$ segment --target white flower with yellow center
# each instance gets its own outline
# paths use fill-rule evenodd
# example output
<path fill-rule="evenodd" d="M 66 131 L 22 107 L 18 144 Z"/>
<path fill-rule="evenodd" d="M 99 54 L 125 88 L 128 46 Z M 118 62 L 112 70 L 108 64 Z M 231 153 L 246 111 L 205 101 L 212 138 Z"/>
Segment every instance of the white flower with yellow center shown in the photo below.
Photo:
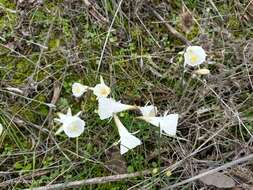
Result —
<path fill-rule="evenodd" d="M 202 64 L 206 59 L 206 54 L 203 48 L 199 46 L 188 46 L 184 54 L 184 63 L 185 65 L 196 66 Z"/>
<path fill-rule="evenodd" d="M 156 116 L 157 112 L 157 107 L 152 105 L 148 105 L 150 106 L 139 107 L 139 109 L 141 112 L 143 116 L 147 116 L 152 117 Z"/>
<path fill-rule="evenodd" d="M 143 143 L 136 137 L 130 133 L 129 132 L 124 126 L 119 119 L 117 115 L 113 115 L 114 119 L 116 126 L 117 126 L 120 138 L 120 151 L 121 155 L 125 154 L 125 153 L 139 145 Z"/>
<path fill-rule="evenodd" d="M 64 131 L 67 136 L 71 138 L 75 138 L 80 136 L 83 132 L 85 128 L 85 123 L 81 118 L 80 120 L 79 115 L 82 113 L 80 112 L 76 114 L 77 115 L 72 116 L 71 110 L 69 107 L 67 114 L 58 113 L 59 118 L 54 119 L 62 124 L 62 126 L 57 130 L 56 135 Z"/>
<path fill-rule="evenodd" d="M 74 96 L 78 98 L 82 96 L 89 88 L 88 86 L 83 85 L 79 83 L 73 83 L 72 88 L 72 92 Z"/>
<path fill-rule="evenodd" d="M 3 127 L 1 123 L 0 125 L 0 135 L 1 135 L 3 131 Z"/>
<path fill-rule="evenodd" d="M 94 95 L 98 96 L 97 97 L 97 99 L 101 98 L 102 97 L 107 97 L 111 92 L 110 86 L 109 88 L 106 84 L 105 84 L 103 79 L 101 75 L 100 77 L 100 84 L 97 84 L 94 88 L 90 88 L 93 90 Z"/>
<path fill-rule="evenodd" d="M 110 98 L 100 97 L 98 101 L 98 113 L 100 117 L 101 120 L 107 119 L 113 116 L 113 114 L 115 114 L 124 111 L 128 110 L 139 109 L 137 108 L 139 107 L 130 105 L 119 103 L 121 102 L 116 102 L 114 99 Z"/>
<path fill-rule="evenodd" d="M 161 127 L 160 128 L 161 133 L 164 132 L 168 135 L 173 136 L 177 135 L 176 134 L 177 127 L 178 123 L 178 114 L 172 114 L 161 117 L 150 117 L 146 116 L 136 117 L 143 120 L 157 127 Z"/>

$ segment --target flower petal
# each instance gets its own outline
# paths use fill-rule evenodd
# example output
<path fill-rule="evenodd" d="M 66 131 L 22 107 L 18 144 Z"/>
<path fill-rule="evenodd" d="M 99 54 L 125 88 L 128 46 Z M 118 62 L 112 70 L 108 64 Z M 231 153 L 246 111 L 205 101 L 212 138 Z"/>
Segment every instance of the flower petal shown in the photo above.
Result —
<path fill-rule="evenodd" d="M 100 84 L 105 84 L 102 76 L 100 76 Z"/>
<path fill-rule="evenodd" d="M 138 107 L 130 105 L 119 103 L 121 102 L 116 102 L 114 99 L 110 98 L 101 97 L 98 101 L 99 105 L 98 106 L 98 113 L 100 117 L 101 121 L 102 120 L 112 117 L 114 113 L 118 113 L 124 111 L 132 109 L 138 109 Z"/>
<path fill-rule="evenodd" d="M 64 131 L 63 126 L 61 126 L 55 133 L 55 135 L 59 135 L 60 133 Z"/>
<path fill-rule="evenodd" d="M 1 135 L 3 131 L 3 127 L 1 123 L 0 125 L 0 135 Z"/>
<path fill-rule="evenodd" d="M 176 134 L 177 127 L 178 123 L 178 114 L 172 114 L 162 117 L 144 117 L 146 116 L 139 117 L 137 118 L 144 120 L 149 123 L 157 127 L 160 127 L 161 133 L 162 131 L 171 136 L 175 136 Z"/>
<path fill-rule="evenodd" d="M 72 112 L 70 107 L 69 109 L 68 107 L 67 116 L 72 116 Z"/>
<path fill-rule="evenodd" d="M 143 116 L 155 117 L 157 113 L 157 107 L 152 105 L 148 105 L 150 106 L 139 107 L 140 110 Z"/>
<path fill-rule="evenodd" d="M 120 138 L 120 151 L 121 155 L 125 154 L 125 153 L 134 148 L 142 143 L 139 139 L 130 133 L 128 131 L 124 126 L 119 119 L 117 115 L 114 115 L 114 120 L 119 132 Z"/>

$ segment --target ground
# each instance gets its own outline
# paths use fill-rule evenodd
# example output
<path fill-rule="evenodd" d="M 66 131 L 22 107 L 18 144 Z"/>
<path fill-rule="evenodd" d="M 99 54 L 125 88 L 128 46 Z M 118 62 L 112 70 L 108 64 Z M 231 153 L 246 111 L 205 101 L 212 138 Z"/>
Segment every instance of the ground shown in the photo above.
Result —
<path fill-rule="evenodd" d="M 5 189 L 23 189 L 92 178 L 150 170 L 149 175 L 104 184 L 81 186 L 75 189 L 159 189 L 193 177 L 202 170 L 218 167 L 252 153 L 253 115 L 252 73 L 253 41 L 253 4 L 246 0 L 174 0 L 103 1 L 89 0 L 56 0 L 52 1 L 42 0 L 0 0 L 0 122 L 4 128 L 0 141 L 0 188 Z M 93 94 L 89 92 L 79 99 L 72 96 L 71 87 L 75 81 L 92 87 L 98 83 L 100 74 L 111 88 L 113 98 L 128 104 L 144 106 L 148 102 L 157 105 L 160 116 L 166 111 L 180 114 L 177 137 L 160 136 L 158 129 L 134 117 L 140 113 L 134 111 L 124 112 L 118 115 L 130 132 L 140 131 L 135 135 L 142 140 L 143 144 L 123 156 L 119 155 L 119 146 L 113 144 L 120 139 L 114 122 L 107 120 L 101 121 L 96 113 L 97 101 Z M 70 139 L 64 133 L 58 136 L 53 135 L 60 126 L 52 119 L 57 117 L 57 112 L 66 112 L 70 106 L 74 113 L 83 110 L 81 117 L 86 121 L 86 130 L 78 139 Z M 167 29 L 167 22 L 192 44 L 202 46 L 207 54 L 207 61 L 199 68 L 208 68 L 211 74 L 202 76 L 194 74 L 195 68 L 184 66 L 183 53 L 187 45 Z M 249 189 L 253 184 L 253 162 L 248 162 L 225 170 L 226 175 L 232 177 L 236 183 L 235 189 Z M 200 181 L 196 180 L 174 188 L 176 189 L 217 189 Z M 159 19 L 152 10 L 156 11 L 164 20 Z"/>

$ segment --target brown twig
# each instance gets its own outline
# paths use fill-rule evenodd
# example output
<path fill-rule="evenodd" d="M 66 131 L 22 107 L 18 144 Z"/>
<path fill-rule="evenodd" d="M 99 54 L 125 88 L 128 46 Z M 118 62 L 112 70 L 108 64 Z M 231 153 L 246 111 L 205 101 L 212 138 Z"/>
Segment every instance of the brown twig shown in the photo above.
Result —
<path fill-rule="evenodd" d="M 101 25 L 107 24 L 109 23 L 108 19 L 107 19 L 100 13 L 96 7 L 98 7 L 98 5 L 90 2 L 89 0 L 83 0 L 83 1 L 85 5 L 88 9 L 89 12 L 92 16 L 93 17 L 101 24 L 103 24 Z"/>
<path fill-rule="evenodd" d="M 147 7 L 151 10 L 155 17 L 163 23 L 164 23 L 169 32 L 176 38 L 177 38 L 185 44 L 187 45 L 191 45 L 191 42 L 187 40 L 187 38 L 181 34 L 168 23 L 164 20 L 164 19 L 155 9 L 150 6 Z"/>
<path fill-rule="evenodd" d="M 47 174 L 51 171 L 40 171 L 37 173 L 33 174 L 33 176 L 31 177 L 30 175 L 22 176 L 15 178 L 5 181 L 4 181 L 0 183 L 0 187 L 6 187 L 10 185 L 23 183 L 24 184 L 30 183 L 32 181 L 32 177 L 34 178 L 35 177 L 39 177 Z"/>
<path fill-rule="evenodd" d="M 30 190 L 51 190 L 62 189 L 80 187 L 85 185 L 100 184 L 118 181 L 126 179 L 138 177 L 152 174 L 152 170 L 143 170 L 145 171 L 136 172 L 128 174 L 121 174 L 109 176 L 103 177 L 97 177 L 89 179 L 82 180 L 65 183 L 56 184 L 52 185 L 44 186 L 35 188 L 31 188 Z M 24 189 L 27 190 L 29 190 L 28 189 Z"/>
<path fill-rule="evenodd" d="M 54 81 L 53 90 L 53 95 L 51 100 L 51 104 L 53 105 L 57 105 L 56 104 L 60 96 L 62 86 L 61 85 L 57 80 L 55 83 Z M 52 120 L 52 115 L 53 109 L 54 108 L 50 107 L 48 114 L 42 125 L 43 127 L 44 125 L 48 120 L 49 125 L 51 124 Z"/>

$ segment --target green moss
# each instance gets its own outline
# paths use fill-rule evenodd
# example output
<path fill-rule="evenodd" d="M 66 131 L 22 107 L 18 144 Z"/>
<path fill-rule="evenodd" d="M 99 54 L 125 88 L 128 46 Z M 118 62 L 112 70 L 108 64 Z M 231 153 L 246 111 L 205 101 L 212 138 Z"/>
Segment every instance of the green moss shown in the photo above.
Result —
<path fill-rule="evenodd" d="M 199 32 L 199 28 L 196 24 L 195 26 L 193 26 L 190 32 L 191 33 L 186 34 L 188 35 L 186 36 L 189 41 L 193 40 L 197 35 L 198 37 Z"/>
<path fill-rule="evenodd" d="M 13 81 L 12 82 L 17 85 L 23 84 L 25 80 L 26 80 L 28 76 L 30 76 L 33 72 L 34 65 L 30 62 L 25 59 L 19 59 L 21 60 L 17 60 L 17 61 L 14 68 L 15 68 L 13 77 Z"/>
<path fill-rule="evenodd" d="M 60 45 L 60 39 L 54 38 L 52 39 L 50 39 L 48 44 L 49 50 L 53 50 L 57 49 Z"/>
<path fill-rule="evenodd" d="M 6 41 L 13 35 L 15 26 L 16 25 L 17 13 L 13 13 L 4 9 L 0 9 L 2 11 L 3 11 L 2 15 L 0 17 L 0 29 L 1 37 L 0 39 Z M 2 4 L 5 8 L 14 9 L 15 11 L 15 4 L 10 2 L 11 1 L 5 0 L 0 0 L 0 5 Z"/>
<path fill-rule="evenodd" d="M 238 17 L 232 16 L 228 18 L 230 19 L 229 20 L 227 24 L 228 28 L 232 30 L 238 30 L 240 27 L 240 23 L 238 19 L 236 18 Z"/>
<path fill-rule="evenodd" d="M 35 123 L 37 118 L 36 114 L 29 108 L 23 108 L 23 106 L 17 103 L 14 105 L 10 106 L 10 109 L 13 115 L 17 114 L 18 113 L 21 118 L 25 118 L 23 119 L 27 121 L 33 122 Z"/>
<path fill-rule="evenodd" d="M 0 4 L 2 4 L 5 8 L 14 9 L 15 9 L 15 5 L 16 6 L 14 2 L 9 0 L 0 0 Z"/>

